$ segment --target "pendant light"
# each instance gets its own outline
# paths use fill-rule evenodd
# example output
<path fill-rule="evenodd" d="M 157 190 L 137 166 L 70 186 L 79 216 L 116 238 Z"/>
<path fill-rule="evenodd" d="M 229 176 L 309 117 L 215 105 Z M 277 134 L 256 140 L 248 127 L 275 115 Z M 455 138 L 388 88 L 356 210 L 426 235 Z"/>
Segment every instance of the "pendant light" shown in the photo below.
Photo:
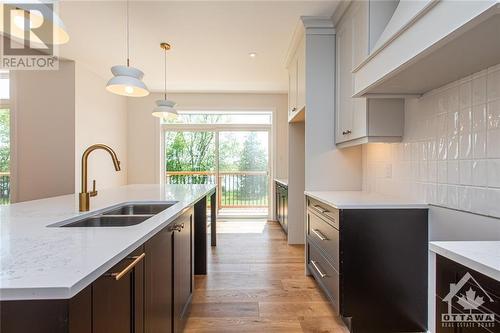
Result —
<path fill-rule="evenodd" d="M 111 92 L 119 95 L 131 97 L 143 97 L 148 95 L 149 91 L 144 83 L 141 81 L 144 75 L 142 71 L 134 67 L 130 67 L 129 54 L 129 1 L 127 0 L 126 21 L 127 24 L 126 29 L 126 37 L 127 59 L 126 66 L 118 65 L 112 67 L 111 71 L 114 77 L 109 80 L 107 84 L 106 89 Z"/>
<path fill-rule="evenodd" d="M 164 42 L 160 44 L 161 49 L 163 49 L 165 53 L 164 58 L 164 68 L 165 72 L 164 81 L 164 99 L 155 101 L 156 106 L 153 110 L 152 115 L 158 117 L 166 119 L 175 119 L 179 113 L 174 108 L 176 104 L 175 102 L 167 99 L 166 85 L 167 67 L 166 55 L 168 50 L 170 50 L 171 46 L 170 44 Z"/>
<path fill-rule="evenodd" d="M 24 43 L 25 37 L 25 30 L 42 26 L 44 21 L 49 20 L 53 31 L 52 41 L 49 44 L 56 45 L 66 44 L 69 40 L 69 35 L 64 24 L 53 8 L 53 7 L 36 0 L 29 3 L 9 3 L 4 5 L 4 11 L 10 10 L 11 18 L 14 21 L 9 30 L 9 36 L 15 40 Z M 36 40 L 30 40 L 31 43 L 38 47 L 38 46 L 45 45 L 46 41 Z M 0 28 L 0 31 L 4 33 L 2 24 Z"/>

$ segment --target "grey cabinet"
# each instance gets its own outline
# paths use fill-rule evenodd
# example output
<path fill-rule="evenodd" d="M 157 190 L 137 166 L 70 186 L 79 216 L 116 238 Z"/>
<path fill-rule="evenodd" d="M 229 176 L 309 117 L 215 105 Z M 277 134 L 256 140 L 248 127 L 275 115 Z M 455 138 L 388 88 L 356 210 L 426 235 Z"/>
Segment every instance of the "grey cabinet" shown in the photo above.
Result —
<path fill-rule="evenodd" d="M 394 142 L 401 141 L 403 135 L 404 105 L 404 99 L 400 98 L 371 98 L 354 98 L 354 77 L 353 70 L 367 58 L 369 46 L 369 18 L 370 2 L 366 1 L 352 2 L 336 28 L 336 88 L 335 127 L 335 141 L 338 147 L 345 147 L 372 142 Z"/>
<path fill-rule="evenodd" d="M 275 213 L 276 219 L 280 224 L 285 232 L 286 234 L 288 230 L 288 187 L 282 183 L 275 181 L 275 193 L 276 209 Z"/>
<path fill-rule="evenodd" d="M 352 332 L 417 332 L 427 331 L 427 268 L 428 246 L 427 209 L 337 209 L 307 196 L 306 255 L 308 272 L 314 277 L 336 311 L 343 319 Z"/>

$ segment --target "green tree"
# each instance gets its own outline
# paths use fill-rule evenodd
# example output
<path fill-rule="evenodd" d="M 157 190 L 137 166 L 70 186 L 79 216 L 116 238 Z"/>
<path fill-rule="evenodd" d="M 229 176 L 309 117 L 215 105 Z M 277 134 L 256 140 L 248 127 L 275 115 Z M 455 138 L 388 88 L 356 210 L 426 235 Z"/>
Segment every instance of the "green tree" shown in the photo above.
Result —
<path fill-rule="evenodd" d="M 8 172 L 10 169 L 10 113 L 8 109 L 0 109 L 0 172 Z"/>
<path fill-rule="evenodd" d="M 251 132 L 247 137 L 243 145 L 241 157 L 239 164 L 239 170 L 244 171 L 266 171 L 268 163 L 266 151 L 257 136 L 257 132 Z M 267 176 L 247 175 L 242 177 L 240 185 L 240 191 L 246 195 L 251 200 L 256 200 L 267 194 Z"/>

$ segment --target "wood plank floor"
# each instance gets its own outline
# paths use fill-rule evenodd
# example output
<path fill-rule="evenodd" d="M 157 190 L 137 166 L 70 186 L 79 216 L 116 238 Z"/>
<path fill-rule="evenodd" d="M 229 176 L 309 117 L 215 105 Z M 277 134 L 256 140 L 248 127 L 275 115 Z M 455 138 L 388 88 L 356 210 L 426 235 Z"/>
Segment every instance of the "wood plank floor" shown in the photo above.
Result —
<path fill-rule="evenodd" d="M 186 332 L 322 332 L 348 333 L 341 320 L 335 315 L 326 299 L 316 285 L 315 280 L 304 275 L 304 246 L 289 246 L 279 224 L 262 220 L 254 221 L 230 221 L 217 223 L 218 233 L 217 247 L 212 248 L 208 257 L 208 276 L 195 276 L 195 287 L 191 312 L 186 325 Z"/>

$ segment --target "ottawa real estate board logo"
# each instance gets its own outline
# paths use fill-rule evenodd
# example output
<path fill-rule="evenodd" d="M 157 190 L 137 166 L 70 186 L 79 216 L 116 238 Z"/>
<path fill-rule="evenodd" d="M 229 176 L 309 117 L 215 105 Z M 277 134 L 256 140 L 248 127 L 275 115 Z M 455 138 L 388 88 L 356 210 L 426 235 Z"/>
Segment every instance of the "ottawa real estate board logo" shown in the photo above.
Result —
<path fill-rule="evenodd" d="M 489 294 L 474 278 L 471 274 L 467 272 L 458 283 L 451 283 L 449 292 L 442 301 L 448 303 L 447 312 L 441 314 L 441 323 L 443 327 L 479 328 L 491 328 L 495 327 L 495 313 L 488 310 L 493 304 L 494 300 Z"/>
<path fill-rule="evenodd" d="M 54 4 L 50 3 L 31 3 L 7 2 L 0 3 L 1 14 L 0 18 L 2 22 L 0 26 L 2 35 L 1 42 L 0 68 L 11 70 L 58 70 L 58 58 L 55 53 L 55 49 L 53 41 L 54 35 Z"/>

